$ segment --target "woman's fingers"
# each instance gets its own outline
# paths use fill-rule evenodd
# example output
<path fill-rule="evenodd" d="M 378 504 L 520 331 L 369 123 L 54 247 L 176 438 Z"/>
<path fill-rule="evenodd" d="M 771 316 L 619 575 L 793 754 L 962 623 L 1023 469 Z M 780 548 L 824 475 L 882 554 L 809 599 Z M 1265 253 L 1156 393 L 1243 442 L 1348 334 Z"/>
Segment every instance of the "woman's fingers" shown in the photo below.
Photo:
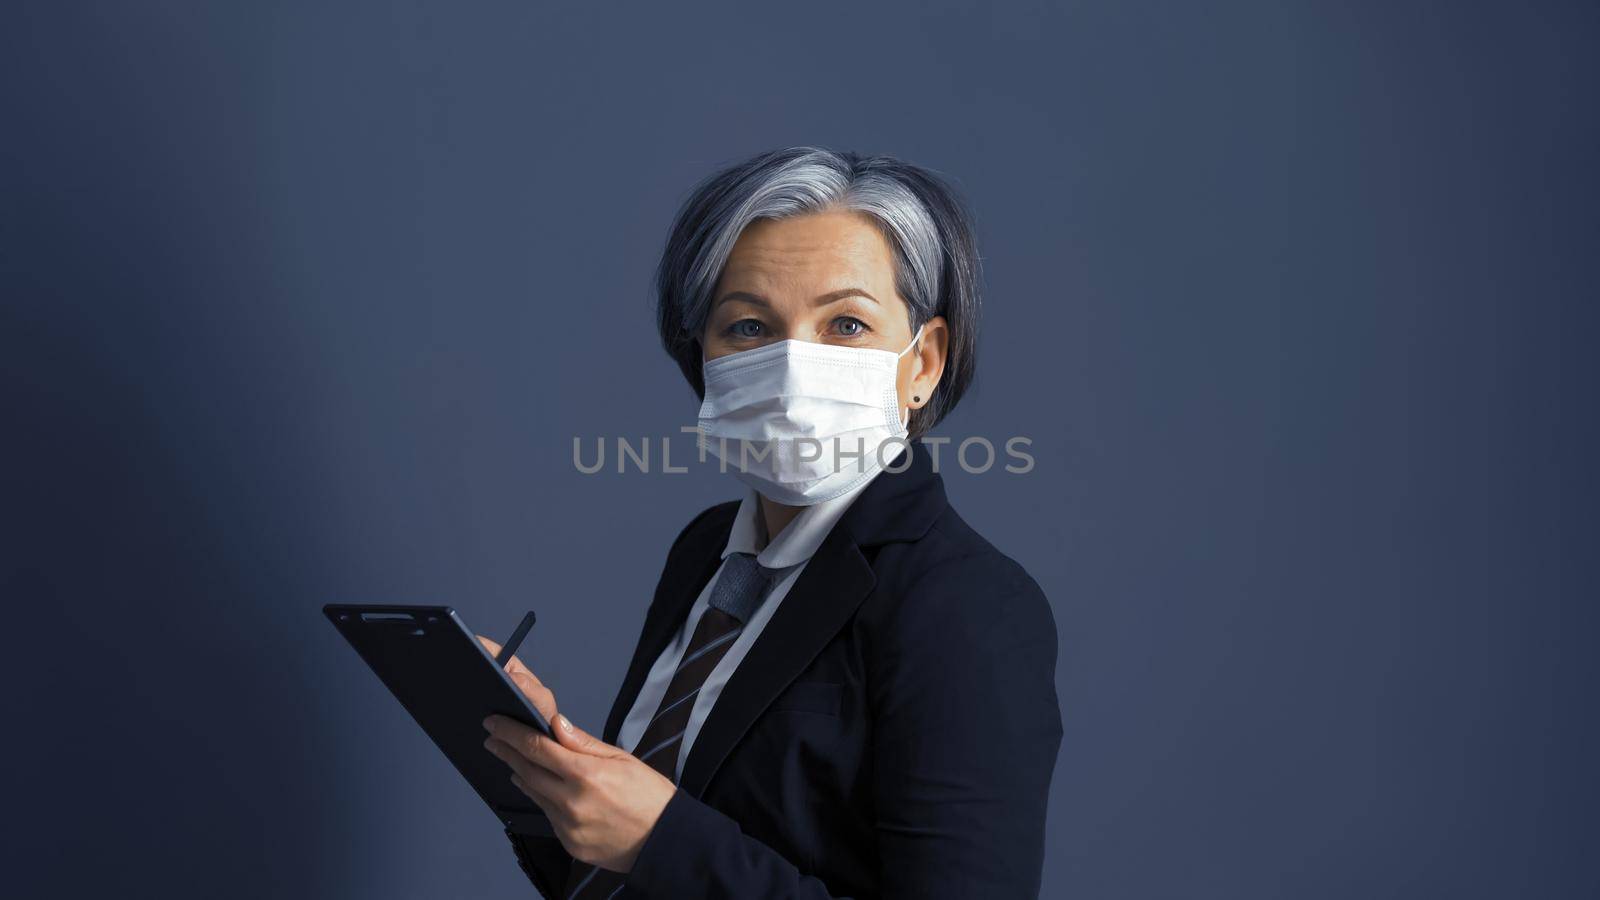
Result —
<path fill-rule="evenodd" d="M 518 782 L 520 788 L 543 806 L 552 806 L 572 791 L 571 786 L 558 775 L 531 762 L 510 745 L 494 737 L 485 739 L 485 748 L 509 767 Z"/>
<path fill-rule="evenodd" d="M 592 756 L 611 757 L 628 754 L 619 748 L 606 743 L 573 724 L 563 715 L 558 715 L 552 722 L 558 742 L 563 746 L 576 752 Z"/>
<path fill-rule="evenodd" d="M 491 736 L 484 741 L 485 749 L 504 763 L 518 776 L 531 775 L 538 767 L 532 764 L 513 748 L 504 742 Z M 546 772 L 547 777 L 556 778 L 552 773 Z"/>
<path fill-rule="evenodd" d="M 495 715 L 487 718 L 483 724 L 491 736 L 507 745 L 527 762 L 547 770 L 564 779 L 578 778 L 585 772 L 590 757 L 564 747 L 530 727 L 504 716 Z"/>
<path fill-rule="evenodd" d="M 506 672 L 513 682 L 545 718 L 548 722 L 556 716 L 557 707 L 554 695 L 520 660 L 514 656 L 506 667 Z M 478 634 L 478 639 L 493 656 L 497 657 L 503 647 L 498 642 Z"/>
<path fill-rule="evenodd" d="M 498 658 L 503 646 L 492 639 L 478 634 L 477 639 L 481 642 L 492 656 Z M 534 677 L 532 672 L 514 655 L 506 667 L 507 672 L 514 674 L 518 672 L 522 672 L 530 677 Z"/>
<path fill-rule="evenodd" d="M 509 672 L 510 677 L 513 682 L 539 712 L 545 717 L 546 721 L 551 721 L 557 716 L 557 706 L 554 694 L 529 672 Z"/>

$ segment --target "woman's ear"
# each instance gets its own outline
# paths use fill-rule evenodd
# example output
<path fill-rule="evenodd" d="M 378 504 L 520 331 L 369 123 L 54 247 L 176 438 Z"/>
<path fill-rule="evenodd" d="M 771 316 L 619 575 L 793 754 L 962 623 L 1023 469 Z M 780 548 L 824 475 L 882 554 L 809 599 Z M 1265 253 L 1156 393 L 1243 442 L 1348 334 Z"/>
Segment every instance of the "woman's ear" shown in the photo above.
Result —
<path fill-rule="evenodd" d="M 911 374 L 909 406 L 913 409 L 921 408 L 929 402 L 942 376 L 947 359 L 949 331 L 946 321 L 943 316 L 937 316 L 925 322 L 918 344 L 912 351 L 913 365 Z"/>

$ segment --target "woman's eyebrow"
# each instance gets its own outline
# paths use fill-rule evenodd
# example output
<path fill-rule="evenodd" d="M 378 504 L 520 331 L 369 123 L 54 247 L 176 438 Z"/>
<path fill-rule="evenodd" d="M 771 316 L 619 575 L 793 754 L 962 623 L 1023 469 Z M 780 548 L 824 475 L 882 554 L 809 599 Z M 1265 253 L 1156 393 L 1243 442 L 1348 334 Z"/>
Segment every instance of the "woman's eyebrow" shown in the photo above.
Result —
<path fill-rule="evenodd" d="M 849 287 L 827 293 L 816 298 L 813 302 L 816 306 L 826 305 L 848 297 L 859 296 L 875 303 L 880 302 L 863 288 Z"/>
<path fill-rule="evenodd" d="M 715 303 L 713 308 L 727 302 L 734 300 L 744 301 L 753 305 L 770 308 L 770 302 L 760 295 L 742 291 L 731 291 L 721 296 Z"/>
<path fill-rule="evenodd" d="M 875 303 L 880 303 L 875 297 L 862 288 L 849 287 L 830 292 L 819 296 L 813 300 L 813 306 L 823 306 L 853 296 L 859 296 Z M 767 299 L 757 294 L 744 291 L 731 291 L 718 298 L 713 308 L 727 302 L 737 300 L 763 307 L 770 308 L 771 304 Z"/>

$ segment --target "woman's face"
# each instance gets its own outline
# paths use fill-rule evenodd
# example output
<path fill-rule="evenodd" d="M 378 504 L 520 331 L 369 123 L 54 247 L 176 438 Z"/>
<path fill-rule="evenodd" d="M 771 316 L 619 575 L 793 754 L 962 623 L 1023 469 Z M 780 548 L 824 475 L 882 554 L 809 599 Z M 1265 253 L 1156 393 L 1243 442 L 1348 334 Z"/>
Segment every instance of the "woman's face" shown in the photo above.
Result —
<path fill-rule="evenodd" d="M 759 220 L 747 227 L 737 240 L 713 294 L 713 304 L 701 342 L 706 361 L 785 339 L 902 352 L 913 340 L 908 307 L 896 292 L 893 255 L 890 246 L 867 215 L 841 210 L 774 220 Z M 919 346 L 901 358 L 897 380 L 901 407 L 916 408 L 926 404 L 943 370 L 948 333 L 942 316 L 926 323 Z"/>

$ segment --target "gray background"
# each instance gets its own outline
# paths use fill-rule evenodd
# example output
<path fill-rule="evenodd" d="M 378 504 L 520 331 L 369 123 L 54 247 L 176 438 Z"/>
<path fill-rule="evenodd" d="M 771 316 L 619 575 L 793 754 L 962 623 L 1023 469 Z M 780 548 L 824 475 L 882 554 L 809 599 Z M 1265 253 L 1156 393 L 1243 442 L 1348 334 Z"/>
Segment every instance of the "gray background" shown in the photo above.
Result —
<path fill-rule="evenodd" d="M 495 823 L 317 612 L 324 601 L 447 602 L 483 631 L 505 633 L 530 605 L 542 617 L 527 654 L 578 722 L 597 728 L 616 690 L 669 540 L 698 509 L 737 494 L 719 475 L 581 477 L 570 463 L 573 435 L 670 433 L 693 418 L 694 400 L 652 334 L 647 282 L 672 212 L 696 178 L 757 150 L 800 142 L 896 154 L 951 175 L 979 215 L 989 298 L 979 382 L 941 434 L 1033 437 L 1036 472 L 947 477 L 957 508 L 1043 585 L 1058 617 L 1065 738 L 1051 795 L 1045 897 L 1595 897 L 1596 839 L 1594 362 L 1596 20 L 1589 4 L 1337 3 L 678 4 L 551 6 L 527 3 L 11 4 L 1 38 L 4 424 L 8 887 L 30 896 L 158 884 L 171 896 L 392 898 L 529 894 Z"/>

